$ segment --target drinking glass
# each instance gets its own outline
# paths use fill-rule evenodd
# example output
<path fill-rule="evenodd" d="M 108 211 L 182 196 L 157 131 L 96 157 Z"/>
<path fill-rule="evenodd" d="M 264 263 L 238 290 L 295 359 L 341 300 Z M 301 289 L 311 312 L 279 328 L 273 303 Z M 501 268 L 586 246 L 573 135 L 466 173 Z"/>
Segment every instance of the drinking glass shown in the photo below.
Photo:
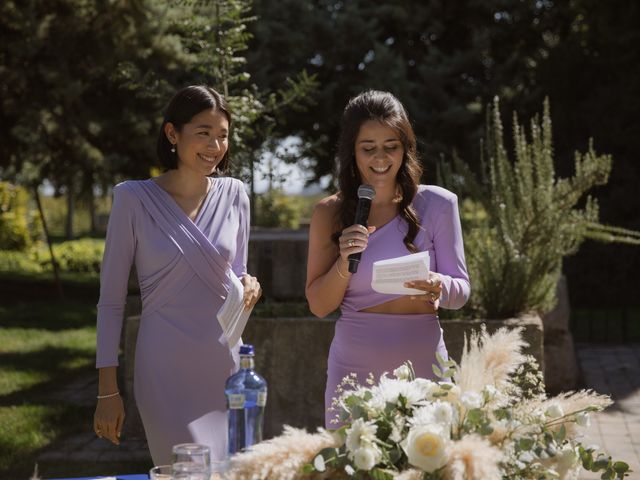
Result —
<path fill-rule="evenodd" d="M 151 480 L 172 480 L 172 465 L 162 465 L 160 466 L 155 466 L 149 470 L 149 475 Z"/>
<path fill-rule="evenodd" d="M 225 477 L 225 473 L 229 471 L 230 464 L 229 460 L 219 460 L 211 462 L 211 480 L 223 480 Z"/>
<path fill-rule="evenodd" d="M 191 443 L 173 445 L 172 454 L 172 473 L 174 480 L 209 480 L 211 469 L 210 451 L 209 447 L 204 445 Z"/>

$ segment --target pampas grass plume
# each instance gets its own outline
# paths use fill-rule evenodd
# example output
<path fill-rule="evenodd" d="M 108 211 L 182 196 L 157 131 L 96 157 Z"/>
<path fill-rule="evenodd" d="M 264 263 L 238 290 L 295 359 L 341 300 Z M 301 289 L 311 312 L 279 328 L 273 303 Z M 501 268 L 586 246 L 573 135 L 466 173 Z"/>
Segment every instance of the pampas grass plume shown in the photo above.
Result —
<path fill-rule="evenodd" d="M 285 426 L 283 434 L 273 439 L 264 441 L 251 447 L 247 451 L 237 454 L 232 458 L 230 472 L 226 474 L 225 479 L 234 480 L 260 480 L 264 479 L 295 480 L 311 478 L 318 479 L 323 477 L 317 474 L 312 475 L 303 475 L 301 471 L 304 464 L 312 462 L 317 453 L 324 448 L 338 446 L 335 437 L 325 430 L 320 429 L 317 433 L 311 434 L 302 429 Z"/>
<path fill-rule="evenodd" d="M 486 440 L 477 435 L 469 435 L 453 443 L 450 451 L 449 458 L 444 470 L 444 478 L 447 480 L 500 480 L 502 477 L 499 464 L 502 459 L 502 452 L 497 448 L 493 446 Z"/>
<path fill-rule="evenodd" d="M 455 376 L 455 381 L 460 387 L 463 392 L 469 390 L 480 392 L 487 385 L 493 385 L 499 388 L 509 382 L 509 376 L 525 359 L 522 350 L 527 344 L 521 337 L 522 328 L 508 329 L 504 327 L 497 330 L 493 335 L 489 335 L 484 324 L 480 332 L 472 332 L 469 339 L 465 338 L 465 344 L 458 370 Z"/>

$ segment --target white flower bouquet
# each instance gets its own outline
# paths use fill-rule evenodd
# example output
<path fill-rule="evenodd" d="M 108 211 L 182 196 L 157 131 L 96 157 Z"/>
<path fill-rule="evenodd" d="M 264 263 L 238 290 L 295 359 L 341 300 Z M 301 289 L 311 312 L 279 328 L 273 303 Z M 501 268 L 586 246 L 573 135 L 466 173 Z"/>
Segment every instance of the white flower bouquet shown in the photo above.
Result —
<path fill-rule="evenodd" d="M 551 398 L 546 397 L 540 371 L 534 359 L 521 353 L 525 345 L 519 329 L 500 329 L 491 336 L 484 331 L 470 335 L 459 365 L 441 358 L 434 370 L 441 380 L 437 382 L 415 377 L 410 362 L 401 366 L 390 376 L 384 373 L 377 383 L 370 376 L 366 386 L 358 385 L 352 375 L 344 379 L 334 403 L 340 428 L 309 433 L 286 426 L 282 435 L 256 445 L 232 457 L 230 470 L 224 477 L 232 480 L 370 479 L 379 480 L 474 480 L 577 479 L 581 468 L 600 472 L 603 479 L 625 478 L 630 466 L 597 452 L 597 447 L 582 446 L 577 426 L 588 427 L 590 414 L 601 410 L 612 403 L 608 397 L 589 391 L 570 392 Z"/>
<path fill-rule="evenodd" d="M 459 364 L 439 358 L 434 370 L 441 381 L 436 382 L 415 377 L 410 362 L 401 366 L 390 376 L 383 374 L 377 384 L 370 376 L 366 386 L 358 385 L 353 375 L 344 379 L 334 402 L 339 428 L 332 432 L 337 443 L 321 450 L 303 470 L 305 474 L 323 474 L 328 478 L 346 478 L 383 480 L 404 479 L 488 480 L 495 479 L 577 479 L 581 468 L 602 472 L 602 479 L 624 478 L 630 469 L 628 465 L 596 452 L 596 448 L 581 445 L 576 425 L 588 426 L 590 413 L 599 411 L 612 403 L 608 397 L 589 391 L 571 392 L 547 399 L 535 359 L 521 354 L 524 344 L 520 330 L 501 329 L 491 336 L 484 331 L 472 335 Z"/>

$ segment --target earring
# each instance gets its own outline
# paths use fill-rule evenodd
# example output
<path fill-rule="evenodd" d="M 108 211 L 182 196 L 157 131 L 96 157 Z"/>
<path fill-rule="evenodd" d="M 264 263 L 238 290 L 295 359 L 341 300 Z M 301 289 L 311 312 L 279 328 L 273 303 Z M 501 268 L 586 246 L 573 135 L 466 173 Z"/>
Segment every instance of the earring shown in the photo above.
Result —
<path fill-rule="evenodd" d="M 171 151 L 172 153 L 176 153 L 176 149 L 175 144 L 172 144 Z"/>

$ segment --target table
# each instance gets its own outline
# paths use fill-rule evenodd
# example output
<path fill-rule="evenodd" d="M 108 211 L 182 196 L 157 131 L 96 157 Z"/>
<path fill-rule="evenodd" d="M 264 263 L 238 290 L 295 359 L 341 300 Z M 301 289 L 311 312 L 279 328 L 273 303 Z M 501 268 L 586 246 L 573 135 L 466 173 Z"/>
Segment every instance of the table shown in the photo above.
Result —
<path fill-rule="evenodd" d="M 119 480 L 149 480 L 149 476 L 146 474 L 131 474 L 129 475 L 124 475 L 102 476 L 80 477 L 81 478 L 76 477 L 72 479 L 69 478 L 65 479 L 49 479 L 52 480 L 96 480 L 109 478 Z"/>

